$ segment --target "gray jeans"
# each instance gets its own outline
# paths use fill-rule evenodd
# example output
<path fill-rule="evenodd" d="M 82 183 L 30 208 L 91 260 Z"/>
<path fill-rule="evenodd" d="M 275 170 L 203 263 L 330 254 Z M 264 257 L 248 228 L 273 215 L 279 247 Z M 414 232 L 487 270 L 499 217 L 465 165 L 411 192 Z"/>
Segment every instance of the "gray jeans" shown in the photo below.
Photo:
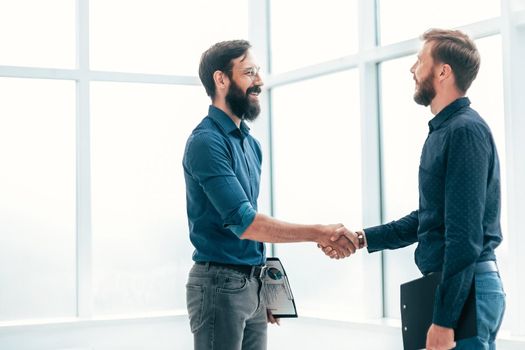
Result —
<path fill-rule="evenodd" d="M 263 298 L 263 284 L 261 280 L 254 277 L 250 278 L 244 274 L 230 269 L 214 266 L 195 264 L 191 269 L 186 287 L 187 306 L 191 330 L 194 336 L 194 350 L 265 350 L 267 346 L 267 323 L 266 308 Z"/>

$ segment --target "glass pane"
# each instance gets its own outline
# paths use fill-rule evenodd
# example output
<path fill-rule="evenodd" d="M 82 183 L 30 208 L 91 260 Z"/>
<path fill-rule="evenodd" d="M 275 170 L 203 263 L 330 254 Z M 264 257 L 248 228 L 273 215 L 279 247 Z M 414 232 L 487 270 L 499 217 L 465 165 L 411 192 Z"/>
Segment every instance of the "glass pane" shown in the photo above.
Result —
<path fill-rule="evenodd" d="M 92 83 L 92 176 L 94 283 L 94 310 L 99 314 L 139 312 L 170 309 L 185 309 L 185 285 L 189 269 L 192 263 L 191 256 L 193 249 L 189 241 L 185 204 L 185 188 L 181 163 L 186 140 L 191 131 L 206 114 L 209 101 L 202 87 L 112 83 Z"/>
<path fill-rule="evenodd" d="M 427 123 L 432 117 L 429 109 L 418 105 L 413 101 L 414 83 L 409 70 L 416 58 L 412 56 L 381 63 L 382 87 L 382 116 L 384 195 L 385 222 L 398 219 L 418 207 L 418 181 L 417 176 L 421 149 L 428 133 Z M 496 36 L 476 41 L 483 61 L 480 72 L 467 95 L 471 99 L 472 105 L 488 123 L 495 137 L 502 168 L 502 179 L 505 179 L 504 130 L 503 105 L 503 90 L 500 36 Z M 399 285 L 420 275 L 415 265 L 413 255 L 415 245 L 404 249 L 385 252 L 385 264 L 386 316 L 399 318 Z M 505 240 L 497 252 L 503 274 L 505 276 L 508 246 Z M 505 236 L 506 230 L 506 210 L 503 205 L 502 218 L 502 228 Z M 505 205 L 505 181 L 502 183 L 502 204 Z"/>
<path fill-rule="evenodd" d="M 74 82 L 7 78 L 0 78 L 0 95 L 2 99 L 0 106 L 0 157 L 2 164 L 0 181 L 0 320 L 72 316 L 76 315 L 75 204 L 75 171 L 76 167 L 75 144 L 75 87 Z"/>
<path fill-rule="evenodd" d="M 75 4 L 75 0 L 9 0 L 0 2 L 0 45 L 2 54 L 0 56 L 0 65 L 27 66 L 35 66 L 59 68 L 73 68 L 75 64 Z"/>
<path fill-rule="evenodd" d="M 418 208 L 418 173 L 421 150 L 428 133 L 428 122 L 432 116 L 429 109 L 416 104 L 413 100 L 414 82 L 409 70 L 414 61 L 415 57 L 411 56 L 382 63 L 380 67 L 381 71 L 382 97 L 381 105 L 382 115 L 382 139 L 384 211 L 385 222 L 398 219 Z M 403 249 L 384 252 L 385 280 L 385 308 L 387 317 L 399 317 L 399 285 L 421 275 L 414 262 L 413 256 L 416 245 Z"/>
<path fill-rule="evenodd" d="M 361 228 L 361 153 L 358 75 L 355 70 L 340 73 L 275 88 L 272 95 L 273 109 L 274 174 L 275 212 L 277 217 L 283 220 L 300 223 L 345 223 L 353 229 Z M 298 308 L 303 315 L 336 319 L 361 318 L 368 303 L 362 281 L 366 278 L 361 253 L 341 261 L 330 260 L 312 243 L 298 244 L 280 244 L 277 248 L 277 255 L 281 258 L 290 277 Z M 360 303 L 340 303 L 341 300 L 362 300 Z"/>
<path fill-rule="evenodd" d="M 248 2 L 243 0 L 212 1 L 208 0 L 179 1 L 165 0 L 139 0 L 135 1 L 119 0 L 90 0 L 91 65 L 92 69 L 167 74 L 197 75 L 200 57 L 203 51 L 216 42 L 226 40 L 244 38 L 248 38 Z"/>
<path fill-rule="evenodd" d="M 356 0 L 328 0 L 320 2 L 309 2 L 298 0 L 289 0 L 287 1 L 272 1 L 270 6 L 271 16 L 272 73 L 278 73 L 299 68 L 324 61 L 336 59 L 356 52 L 358 45 L 357 31 L 358 19 L 358 8 Z"/>
<path fill-rule="evenodd" d="M 510 9 L 513 11 L 521 11 L 525 10 L 525 0 L 510 0 Z"/>
<path fill-rule="evenodd" d="M 389 44 L 418 37 L 429 28 L 452 28 L 495 17 L 500 16 L 500 0 L 495 0 L 480 1 L 474 0 L 464 0 L 460 1 L 452 0 L 445 0 L 437 2 L 414 0 L 399 0 L 395 1 L 387 0 L 380 0 L 379 5 L 380 29 L 380 40 L 382 45 Z M 409 20 L 406 19 L 408 15 Z"/>

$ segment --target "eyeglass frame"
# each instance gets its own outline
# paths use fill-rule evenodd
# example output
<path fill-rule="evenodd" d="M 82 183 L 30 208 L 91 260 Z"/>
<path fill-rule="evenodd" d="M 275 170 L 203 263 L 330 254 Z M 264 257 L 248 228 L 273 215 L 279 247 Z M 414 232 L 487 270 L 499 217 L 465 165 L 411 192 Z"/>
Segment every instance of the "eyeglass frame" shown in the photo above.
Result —
<path fill-rule="evenodd" d="M 249 77 L 252 81 L 256 79 L 257 76 L 261 70 L 261 67 L 259 66 L 253 66 L 249 67 L 241 69 L 239 70 L 243 71 L 243 75 L 245 75 Z M 233 70 L 234 69 L 230 69 L 227 73 L 231 73 Z"/>

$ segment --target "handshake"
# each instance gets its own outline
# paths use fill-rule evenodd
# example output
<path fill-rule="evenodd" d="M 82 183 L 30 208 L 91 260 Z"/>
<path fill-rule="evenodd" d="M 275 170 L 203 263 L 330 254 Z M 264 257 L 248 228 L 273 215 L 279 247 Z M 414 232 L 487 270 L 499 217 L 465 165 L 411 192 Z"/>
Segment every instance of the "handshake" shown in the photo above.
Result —
<path fill-rule="evenodd" d="M 362 231 L 358 231 L 354 232 L 345 227 L 343 224 L 325 225 L 325 233 L 318 237 L 317 241 L 317 245 L 326 255 L 332 259 L 342 259 L 348 257 L 356 252 L 357 249 L 365 248 L 366 242 L 364 234 Z"/>

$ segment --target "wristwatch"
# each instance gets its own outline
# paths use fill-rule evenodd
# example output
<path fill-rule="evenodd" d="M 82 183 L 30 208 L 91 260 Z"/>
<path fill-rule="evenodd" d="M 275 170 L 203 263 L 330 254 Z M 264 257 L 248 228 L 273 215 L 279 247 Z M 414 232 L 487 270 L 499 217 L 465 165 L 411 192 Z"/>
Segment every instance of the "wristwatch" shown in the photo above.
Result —
<path fill-rule="evenodd" d="M 356 233 L 358 240 L 358 245 L 359 243 L 358 249 L 361 249 L 365 247 L 365 236 L 363 231 L 356 231 Z"/>

